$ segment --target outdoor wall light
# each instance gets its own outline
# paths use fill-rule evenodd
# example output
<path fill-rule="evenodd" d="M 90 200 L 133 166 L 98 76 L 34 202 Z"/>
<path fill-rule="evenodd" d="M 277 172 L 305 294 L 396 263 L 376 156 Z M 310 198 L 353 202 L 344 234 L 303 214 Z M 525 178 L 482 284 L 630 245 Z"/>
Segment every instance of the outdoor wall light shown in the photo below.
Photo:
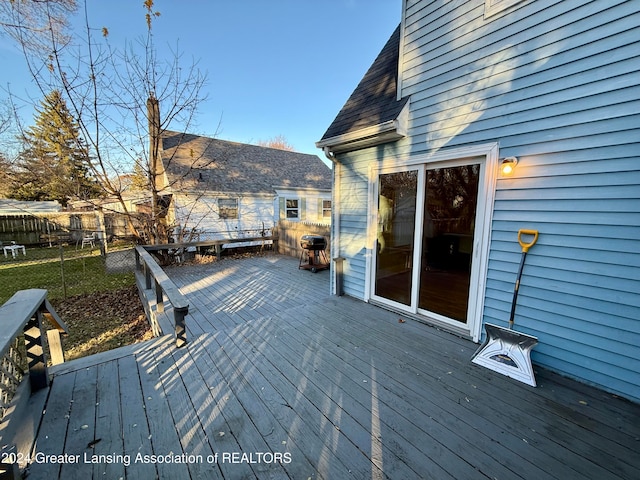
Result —
<path fill-rule="evenodd" d="M 508 176 L 512 174 L 519 160 L 515 157 L 506 157 L 501 163 L 501 165 L 500 170 L 503 176 Z"/>

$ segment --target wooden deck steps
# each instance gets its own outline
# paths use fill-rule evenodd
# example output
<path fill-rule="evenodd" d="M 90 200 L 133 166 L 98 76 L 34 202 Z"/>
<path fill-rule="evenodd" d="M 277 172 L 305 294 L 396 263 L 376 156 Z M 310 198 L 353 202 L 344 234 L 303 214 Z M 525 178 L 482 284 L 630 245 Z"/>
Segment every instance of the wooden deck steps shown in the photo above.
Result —
<path fill-rule="evenodd" d="M 470 363 L 476 344 L 409 319 L 399 323 L 399 315 L 349 298 L 327 296 L 319 286 L 328 278 L 302 270 L 297 276 L 297 261 L 252 259 L 244 266 L 229 262 L 218 272 L 199 275 L 189 267 L 180 267 L 177 278 L 201 316 L 186 347 L 177 349 L 169 337 L 53 367 L 54 379 L 36 445 L 38 453 L 74 456 L 111 455 L 113 460 L 84 464 L 37 463 L 31 466 L 29 479 L 184 478 L 230 479 L 251 478 L 332 479 L 336 478 L 471 479 L 636 479 L 640 470 L 637 450 L 640 443 L 640 406 L 542 370 L 536 372 L 539 388 L 532 388 Z M 169 455 L 191 455 L 186 463 L 134 462 L 137 455 Z M 262 288 L 268 281 L 276 285 L 274 289 Z M 235 294 L 248 298 L 244 304 Z"/>

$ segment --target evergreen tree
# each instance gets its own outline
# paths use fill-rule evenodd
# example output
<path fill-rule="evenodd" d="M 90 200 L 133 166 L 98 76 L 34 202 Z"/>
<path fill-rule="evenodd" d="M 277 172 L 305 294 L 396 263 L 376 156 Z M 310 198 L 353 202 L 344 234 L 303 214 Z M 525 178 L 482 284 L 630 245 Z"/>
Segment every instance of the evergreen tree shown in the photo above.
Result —
<path fill-rule="evenodd" d="M 11 163 L 3 153 L 0 153 L 0 198 L 10 198 L 13 190 L 14 181 L 13 174 L 13 166 Z"/>
<path fill-rule="evenodd" d="M 150 184 L 148 176 L 144 169 L 142 165 L 141 160 L 135 161 L 133 172 L 131 176 L 131 186 L 133 190 L 138 191 L 144 192 L 150 190 Z"/>
<path fill-rule="evenodd" d="M 25 149 L 21 152 L 19 161 L 18 186 L 12 196 L 24 200 L 57 200 L 65 207 L 70 199 L 85 199 L 95 198 L 100 195 L 101 189 L 89 173 L 90 160 L 88 150 L 80 137 L 78 124 L 71 115 L 59 91 L 53 90 L 41 103 L 41 108 L 36 110 L 35 125 L 29 128 L 24 134 Z"/>

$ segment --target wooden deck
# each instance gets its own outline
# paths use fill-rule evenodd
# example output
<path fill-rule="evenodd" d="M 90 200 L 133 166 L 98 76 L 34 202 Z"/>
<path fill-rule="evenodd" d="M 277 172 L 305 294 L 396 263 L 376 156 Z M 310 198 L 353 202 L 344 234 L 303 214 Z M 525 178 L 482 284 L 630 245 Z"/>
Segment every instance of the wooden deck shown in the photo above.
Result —
<path fill-rule="evenodd" d="M 470 363 L 476 344 L 411 320 L 399 322 L 399 315 L 349 298 L 328 296 L 328 272 L 298 271 L 296 258 L 270 256 L 171 269 L 168 273 L 188 297 L 192 307 L 187 319 L 189 345 L 177 350 L 169 337 L 56 366 L 28 479 L 217 479 L 285 478 L 298 479 L 539 479 L 640 479 L 640 406 L 544 371 L 537 372 L 538 388 L 533 389 Z"/>

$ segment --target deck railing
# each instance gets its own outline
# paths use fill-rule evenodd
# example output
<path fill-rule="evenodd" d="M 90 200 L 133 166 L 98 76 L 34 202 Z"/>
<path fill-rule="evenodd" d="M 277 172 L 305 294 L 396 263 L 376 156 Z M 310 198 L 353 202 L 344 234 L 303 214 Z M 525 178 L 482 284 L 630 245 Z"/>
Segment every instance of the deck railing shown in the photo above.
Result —
<path fill-rule="evenodd" d="M 139 290 L 143 295 L 143 290 L 153 290 L 155 294 L 155 311 L 151 310 L 148 302 L 143 299 L 143 304 L 155 334 L 162 332 L 158 316 L 165 313 L 165 297 L 173 308 L 173 326 L 175 333 L 176 347 L 182 347 L 187 343 L 185 318 L 188 313 L 189 305 L 186 298 L 169 278 L 151 254 L 142 246 L 137 246 L 135 250 L 136 266 L 136 277 Z"/>
<path fill-rule="evenodd" d="M 43 321 L 45 317 L 55 329 L 47 332 L 49 351 L 53 365 L 64 361 L 60 339 L 60 332 L 67 333 L 67 328 L 47 299 L 47 290 L 39 289 L 17 291 L 0 309 L 0 439 L 2 447 L 2 458 L 0 462 L 0 478 L 16 478 L 17 468 L 14 455 L 10 454 L 12 448 L 11 444 L 17 427 L 10 422 L 10 418 L 19 416 L 26 405 L 31 394 L 49 386 L 49 379 L 43 337 L 44 330 Z"/>
<path fill-rule="evenodd" d="M 143 248 L 148 251 L 162 251 L 162 250 L 175 252 L 176 254 L 183 253 L 190 248 L 198 252 L 208 250 L 212 247 L 215 248 L 216 256 L 220 257 L 222 253 L 223 245 L 232 244 L 251 243 L 255 244 L 258 243 L 265 245 L 269 240 L 273 245 L 273 250 L 277 252 L 279 239 L 278 235 L 272 235 L 270 236 L 263 236 L 236 238 L 232 238 L 213 240 L 196 241 L 187 243 L 175 243 L 156 245 L 147 245 Z"/>
<path fill-rule="evenodd" d="M 167 333 L 163 325 L 167 325 L 165 313 L 165 297 L 173 308 L 173 329 L 175 330 L 176 346 L 181 347 L 187 343 L 185 318 L 188 313 L 189 305 L 186 298 L 169 278 L 150 252 L 157 252 L 164 251 L 175 256 L 182 255 L 190 249 L 197 251 L 208 250 L 213 247 L 216 251 L 216 255 L 220 257 L 223 245 L 228 244 L 250 243 L 271 241 L 277 251 L 278 235 L 202 241 L 186 243 L 172 243 L 168 244 L 139 246 L 135 247 L 136 269 L 136 279 L 142 302 L 153 331 L 156 336 Z M 152 294 L 150 299 L 148 295 L 150 290 Z"/>

